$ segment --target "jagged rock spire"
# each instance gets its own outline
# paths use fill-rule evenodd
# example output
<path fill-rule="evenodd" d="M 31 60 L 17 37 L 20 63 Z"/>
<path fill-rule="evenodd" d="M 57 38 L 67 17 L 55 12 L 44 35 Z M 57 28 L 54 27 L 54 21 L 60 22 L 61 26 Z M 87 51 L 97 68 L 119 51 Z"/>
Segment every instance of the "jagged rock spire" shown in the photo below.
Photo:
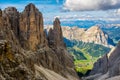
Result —
<path fill-rule="evenodd" d="M 8 17 L 8 19 L 11 24 L 10 26 L 11 30 L 13 30 L 15 33 L 16 37 L 19 37 L 19 13 L 15 7 L 7 7 L 9 8 L 5 8 L 5 10 L 3 12 L 5 17 Z"/>
<path fill-rule="evenodd" d="M 22 37 L 21 38 L 22 43 L 21 41 L 21 43 L 24 48 L 28 48 L 34 50 L 37 48 L 45 45 L 45 41 L 46 41 L 45 39 L 43 25 L 43 17 L 41 13 L 35 6 L 35 5 L 31 3 L 29 4 L 25 7 L 25 10 L 21 13 L 20 18 L 20 33 Z"/>
<path fill-rule="evenodd" d="M 40 12 L 39 11 L 33 3 L 31 3 L 26 6 L 24 11 L 30 12 L 29 11 L 33 12 L 36 11 Z"/>
<path fill-rule="evenodd" d="M 63 36 L 61 27 L 60 22 L 58 18 L 55 18 L 54 22 L 53 23 L 53 30 L 52 28 L 49 30 L 48 37 L 49 44 L 53 46 L 64 46 L 65 45 L 63 41 Z"/>
<path fill-rule="evenodd" d="M 60 23 L 61 24 L 58 18 L 55 18 L 55 20 L 53 24 L 54 28 L 55 31 L 59 33 L 57 33 L 58 35 L 59 36 L 55 36 L 58 37 L 59 40 L 63 40 L 63 36 L 61 27 Z"/>

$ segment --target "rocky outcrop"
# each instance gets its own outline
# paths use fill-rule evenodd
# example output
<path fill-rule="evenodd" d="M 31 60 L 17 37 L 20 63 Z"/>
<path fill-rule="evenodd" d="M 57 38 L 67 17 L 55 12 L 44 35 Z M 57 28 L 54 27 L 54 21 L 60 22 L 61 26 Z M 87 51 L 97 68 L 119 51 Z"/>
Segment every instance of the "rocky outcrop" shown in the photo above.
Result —
<path fill-rule="evenodd" d="M 36 50 L 37 48 L 45 46 L 46 40 L 44 34 L 45 36 L 43 29 L 43 19 L 42 15 L 36 7 L 31 3 L 32 4 L 30 4 L 26 6 L 24 11 L 20 14 L 20 24 L 19 22 L 20 26 L 20 31 L 21 39 L 20 37 L 21 44 L 24 49 L 29 49 Z"/>
<path fill-rule="evenodd" d="M 21 13 L 18 12 L 15 8 L 11 7 L 7 8 L 3 11 L 0 10 L 0 80 L 6 80 L 4 79 L 13 80 L 53 80 L 58 78 L 58 80 L 62 79 L 65 80 L 79 80 L 77 75 L 74 69 L 73 59 L 72 59 L 71 55 L 69 55 L 64 45 L 64 43 L 62 37 L 62 32 L 59 19 L 55 19 L 54 24 L 53 34 L 52 36 L 50 31 L 49 35 L 51 36 L 47 36 L 44 31 L 43 26 L 43 20 L 42 15 L 35 6 L 36 5 L 30 4 L 26 6 L 24 11 Z M 56 43 L 51 43 L 51 41 L 52 40 Z M 53 37 L 53 39 L 50 38 Z M 56 36 L 55 34 L 56 32 Z"/>
<path fill-rule="evenodd" d="M 35 71 L 34 66 L 33 62 L 32 62 L 30 57 L 27 57 L 22 54 L 23 52 L 22 50 L 16 51 L 14 51 L 12 46 L 10 45 L 8 41 L 4 40 L 0 40 L 0 80 L 7 80 L 5 79 L 12 80 L 26 80 L 24 79 L 28 80 L 32 79 L 33 80 L 35 79 L 34 72 L 35 74 L 34 69 Z"/>
<path fill-rule="evenodd" d="M 19 46 L 20 46 L 19 43 L 18 39 L 16 39 L 18 34 L 15 34 L 19 32 L 14 30 L 19 30 L 17 28 L 19 27 L 14 25 L 15 24 L 19 24 L 16 22 L 17 20 L 16 21 L 12 20 L 12 18 L 13 20 L 15 16 L 13 16 L 13 18 L 12 17 L 12 13 L 13 14 L 15 13 L 11 11 L 16 11 L 16 9 L 12 7 L 10 8 L 9 6 L 9 9 L 6 8 L 3 12 L 2 10 L 2 15 L 0 19 L 0 24 L 1 22 L 0 27 L 0 38 L 1 36 L 0 40 L 7 40 L 13 48 L 15 52 L 16 50 L 17 52 L 17 48 L 16 45 Z M 9 12 L 6 11 L 8 10 Z"/>
<path fill-rule="evenodd" d="M 70 40 L 74 40 L 81 41 L 88 43 L 88 42 L 102 45 L 108 47 L 113 47 L 114 45 L 113 41 L 110 39 L 108 35 L 104 32 L 97 26 L 93 26 L 88 29 L 81 28 L 75 27 L 62 27 L 63 32 L 63 36 L 68 39 Z"/>
<path fill-rule="evenodd" d="M 90 75 L 93 75 L 97 73 L 103 73 L 103 74 L 107 73 L 108 69 L 108 64 L 109 66 L 108 61 L 108 57 L 106 53 L 102 58 L 101 58 L 95 63 L 94 64 L 95 67 L 94 67 L 90 73 Z M 98 70 L 98 68 L 99 68 L 99 69 Z"/>
<path fill-rule="evenodd" d="M 98 77 L 90 77 L 95 79 L 96 78 L 96 80 L 100 80 L 100 78 L 105 77 L 105 78 L 101 80 L 107 80 L 105 79 L 109 80 L 110 79 L 111 80 L 112 78 L 111 77 L 115 78 L 113 77 L 118 76 L 120 75 L 120 68 L 119 70 L 120 64 L 120 41 L 117 46 L 116 45 L 116 49 L 115 47 L 109 54 L 107 54 L 103 57 L 98 60 L 94 65 L 94 67 L 90 74 L 91 75 L 101 74 L 102 75 Z M 107 76 L 102 76 L 105 75 Z"/>
<path fill-rule="evenodd" d="M 72 60 L 73 61 L 71 54 L 70 56 L 69 54 L 66 50 L 65 44 L 63 40 L 63 36 L 61 27 L 60 22 L 58 18 L 56 18 L 53 24 L 54 27 L 49 30 L 48 35 L 48 42 L 49 46 L 51 49 L 45 52 L 46 55 L 46 57 L 43 57 L 42 55 L 42 59 L 44 60 L 43 62 L 42 62 L 43 66 L 48 67 L 52 69 L 57 72 L 58 72 L 62 75 L 67 77 L 66 74 L 66 72 L 70 71 L 69 75 L 70 74 L 74 75 L 75 74 L 74 70 L 71 69 L 74 67 Z M 44 62 L 45 61 L 47 61 L 47 63 L 50 64 L 48 65 L 45 64 L 46 62 Z M 61 71 L 65 69 L 68 71 Z M 47 56 L 48 57 L 47 60 L 46 59 Z M 47 50 L 46 48 L 45 50 Z M 67 68 L 68 67 L 70 68 Z"/>
<path fill-rule="evenodd" d="M 60 22 L 58 18 L 56 18 L 53 24 L 53 30 L 51 27 L 48 33 L 48 39 L 50 47 L 51 46 L 55 46 L 53 47 L 57 46 L 55 47 L 60 46 L 58 47 L 62 46 L 62 47 L 66 45 L 64 44 L 63 40 L 63 36 L 61 27 Z"/>
<path fill-rule="evenodd" d="M 85 32 L 85 34 L 82 40 L 83 41 L 88 42 L 92 42 L 100 44 L 108 45 L 108 40 L 107 42 L 108 36 L 108 35 L 103 32 L 98 26 L 94 26 L 90 28 Z"/>
<path fill-rule="evenodd" d="M 19 35 L 19 13 L 15 7 L 9 7 L 7 8 L 3 11 L 3 15 L 4 17 L 8 17 L 10 23 L 10 27 L 12 31 L 13 30 L 17 38 Z"/>
<path fill-rule="evenodd" d="M 110 54 L 109 59 L 109 67 L 110 69 L 109 68 L 110 77 L 118 75 L 120 75 L 120 68 L 119 70 L 120 66 L 120 41 L 114 51 Z"/>
<path fill-rule="evenodd" d="M 87 30 L 83 28 L 74 27 L 64 26 L 66 27 L 62 27 L 63 35 L 64 37 L 70 40 L 77 40 L 81 41 L 82 34 Z"/>

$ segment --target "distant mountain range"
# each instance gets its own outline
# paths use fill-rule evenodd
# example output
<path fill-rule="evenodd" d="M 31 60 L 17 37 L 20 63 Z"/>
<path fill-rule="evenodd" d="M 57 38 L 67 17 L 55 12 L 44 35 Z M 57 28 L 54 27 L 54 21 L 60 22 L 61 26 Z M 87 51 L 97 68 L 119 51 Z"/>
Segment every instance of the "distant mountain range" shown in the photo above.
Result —
<path fill-rule="evenodd" d="M 74 19 L 73 20 L 69 19 L 64 19 L 66 20 L 61 20 L 61 26 L 67 26 L 71 27 L 76 26 L 80 28 L 90 28 L 92 26 L 98 25 L 102 28 L 109 28 L 117 26 L 120 26 L 120 22 L 119 24 L 120 21 L 118 20 L 119 21 L 115 20 L 116 21 L 112 20 L 114 21 L 100 20 L 90 20 L 92 19 L 88 20 L 87 19 L 85 20 L 86 19 L 81 20 L 83 19 L 78 20 Z M 52 25 L 52 21 L 48 21 L 46 22 L 45 20 L 45 25 Z"/>
<path fill-rule="evenodd" d="M 110 28 L 102 28 L 102 30 L 106 32 L 111 38 L 112 40 L 113 38 L 114 43 L 116 43 L 117 44 L 120 40 L 120 27 L 118 26 L 114 26 Z"/>
<path fill-rule="evenodd" d="M 96 26 L 93 26 L 88 29 L 81 28 L 75 27 L 62 27 L 63 35 L 64 37 L 70 40 L 75 40 L 84 42 L 89 43 L 93 43 L 102 45 L 108 47 L 113 47 L 114 45 L 114 41 L 113 43 L 112 38 L 111 40 L 107 33 L 101 30 L 100 27 Z"/>

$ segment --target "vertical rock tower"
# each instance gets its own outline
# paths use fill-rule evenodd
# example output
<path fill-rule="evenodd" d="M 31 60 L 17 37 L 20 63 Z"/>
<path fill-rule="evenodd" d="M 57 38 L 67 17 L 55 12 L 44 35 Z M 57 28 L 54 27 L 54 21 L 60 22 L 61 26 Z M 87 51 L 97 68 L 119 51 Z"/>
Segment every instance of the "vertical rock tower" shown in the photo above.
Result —
<path fill-rule="evenodd" d="M 22 41 L 21 43 L 24 48 L 26 48 L 30 49 L 35 50 L 39 47 L 43 47 L 45 44 L 45 39 L 43 25 L 43 19 L 41 11 L 40 13 L 39 11 L 35 6 L 34 4 L 30 3 L 30 4 L 26 6 L 24 11 L 20 14 L 20 29 L 21 41 Z"/>
<path fill-rule="evenodd" d="M 48 41 L 50 46 L 56 46 L 57 48 L 57 46 L 61 47 L 65 46 L 65 43 L 63 41 L 63 36 L 61 27 L 60 22 L 58 18 L 55 18 L 54 22 L 53 23 L 53 30 L 52 27 L 49 31 L 48 36 Z"/>

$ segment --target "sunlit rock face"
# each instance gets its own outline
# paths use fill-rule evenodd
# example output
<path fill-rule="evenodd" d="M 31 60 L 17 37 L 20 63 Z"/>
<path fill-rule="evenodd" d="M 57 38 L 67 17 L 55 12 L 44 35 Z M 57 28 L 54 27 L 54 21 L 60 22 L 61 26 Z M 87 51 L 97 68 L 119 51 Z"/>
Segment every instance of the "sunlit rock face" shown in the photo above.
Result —
<path fill-rule="evenodd" d="M 21 43 L 24 48 L 27 48 L 35 50 L 39 47 L 41 47 L 45 46 L 45 39 L 43 27 L 43 18 L 41 12 L 39 12 L 37 8 L 34 6 L 36 5 L 30 4 L 26 6 L 24 11 L 20 14 L 20 21 L 19 19 L 20 23 L 20 29 L 21 41 L 22 41 Z"/>
<path fill-rule="evenodd" d="M 108 34 L 107 34 L 98 27 L 100 26 L 93 26 L 88 29 L 81 28 L 75 27 L 62 27 L 63 35 L 64 37 L 70 40 L 75 40 L 82 41 L 88 43 L 88 42 L 102 45 L 107 47 L 111 47 L 110 48 L 114 46 L 114 44 L 112 40 L 112 39 L 109 38 Z"/>

